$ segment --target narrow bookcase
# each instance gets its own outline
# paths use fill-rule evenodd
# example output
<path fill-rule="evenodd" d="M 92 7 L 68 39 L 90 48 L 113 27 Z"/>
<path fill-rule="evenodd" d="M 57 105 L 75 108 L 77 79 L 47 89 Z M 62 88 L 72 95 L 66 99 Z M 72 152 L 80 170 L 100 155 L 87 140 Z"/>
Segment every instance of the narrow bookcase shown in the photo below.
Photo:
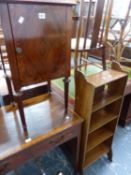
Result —
<path fill-rule="evenodd" d="M 98 159 L 104 154 L 108 155 L 109 160 L 112 160 L 112 148 L 111 150 L 113 138 L 118 121 L 122 103 L 124 91 L 127 79 L 127 74 L 123 72 L 118 71 L 111 69 L 89 76 L 85 76 L 81 71 L 76 71 L 75 80 L 76 85 L 75 108 L 75 112 L 79 114 L 83 119 L 84 117 L 84 122 L 82 132 L 81 142 L 80 161 L 80 170 L 88 166 L 92 163 Z"/>

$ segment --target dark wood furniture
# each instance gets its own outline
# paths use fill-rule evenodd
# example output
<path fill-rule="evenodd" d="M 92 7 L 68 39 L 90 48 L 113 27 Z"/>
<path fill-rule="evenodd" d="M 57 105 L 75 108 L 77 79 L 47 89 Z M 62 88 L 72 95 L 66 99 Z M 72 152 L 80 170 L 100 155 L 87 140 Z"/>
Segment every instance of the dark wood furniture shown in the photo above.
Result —
<path fill-rule="evenodd" d="M 113 70 L 109 69 L 111 70 L 104 71 L 90 76 L 86 76 L 77 70 L 76 75 L 76 88 L 75 105 L 75 109 L 76 113 L 80 115 L 84 120 L 84 126 L 83 124 L 80 152 L 80 163 L 79 167 L 80 167 L 82 173 L 83 173 L 82 169 L 88 166 L 92 163 L 98 159 L 104 154 L 108 155 L 109 160 L 112 160 L 112 146 L 113 138 L 119 117 L 121 107 L 127 78 L 127 74 L 125 73 Z M 116 90 L 117 87 L 117 92 Z"/>
<path fill-rule="evenodd" d="M 62 77 L 65 77 L 64 81 L 65 87 L 65 113 L 67 113 L 68 101 L 68 90 L 70 71 L 70 43 L 72 27 L 72 8 L 73 2 L 64 0 L 60 1 L 56 0 L 20 0 L 2 0 L 0 3 L 0 12 L 2 24 L 3 29 L 5 37 L 6 45 L 8 53 L 12 76 L 14 87 L 16 94 L 15 99 L 17 102 L 19 109 L 22 123 L 25 131 L 27 130 L 26 122 L 23 109 L 21 88 L 30 85 L 46 81 L 50 84 L 50 80 Z"/>
<path fill-rule="evenodd" d="M 0 36 L 1 34 L 0 41 L 0 68 L 1 74 L 2 72 L 4 77 L 5 77 L 6 84 L 8 91 L 9 96 L 8 94 L 8 96 L 10 103 L 13 103 L 14 102 L 13 93 L 11 85 L 10 74 L 10 69 L 9 65 L 8 56 L 5 44 L 5 41 L 2 28 L 1 25 L 1 18 L 0 20 Z"/>
<path fill-rule="evenodd" d="M 131 122 L 131 79 L 128 79 L 127 83 L 126 84 L 124 95 L 123 104 L 121 109 L 119 121 L 119 125 L 124 126 L 129 123 Z M 114 62 L 113 61 L 112 68 L 112 69 L 117 70 L 122 72 L 124 71 L 121 66 L 120 63 Z"/>
<path fill-rule="evenodd" d="M 1 19 L 0 22 L 0 74 L 2 75 L 1 78 L 1 83 L 0 81 L 1 87 L 0 85 L 1 94 L 4 103 L 0 105 L 5 105 L 14 104 L 14 99 L 12 90 L 14 89 L 12 87 L 11 89 L 12 79 L 10 69 L 8 57 L 7 50 L 6 48 L 4 36 L 1 24 Z M 48 92 L 48 86 L 47 82 L 43 82 L 45 83 L 41 83 L 31 86 L 29 86 L 25 87 L 21 90 L 23 95 L 24 100 L 29 98 L 34 97 L 38 95 L 43 94 Z"/>
<path fill-rule="evenodd" d="M 74 13 L 73 20 L 73 31 L 72 36 L 73 38 L 76 37 L 76 33 L 78 29 L 78 22 L 80 18 L 79 14 L 80 12 L 80 2 L 77 2 L 76 7 L 75 5 L 74 9 L 73 13 L 74 11 L 73 15 Z M 86 0 L 88 1 L 84 1 L 83 14 L 85 16 L 87 16 L 88 10 L 89 10 L 90 0 Z M 92 7 L 91 10 L 92 10 L 91 14 L 93 15 L 94 13 L 95 5 L 96 1 L 94 0 L 90 3 L 92 3 Z"/>
<path fill-rule="evenodd" d="M 64 143 L 68 146 L 69 150 L 71 150 L 70 155 L 76 168 L 78 168 L 79 145 L 80 141 L 80 136 L 81 126 L 83 119 L 81 118 L 75 113 L 69 110 L 68 118 L 64 118 L 64 105 L 60 98 L 53 91 L 52 95 L 47 94 L 24 101 L 27 117 L 28 130 L 28 134 L 23 134 L 22 126 L 19 122 L 18 110 L 13 108 L 9 106 L 0 110 L 0 132 L 1 130 L 0 139 L 0 174 L 13 170 L 27 161 L 42 155 L 43 154 L 53 148 Z"/>
<path fill-rule="evenodd" d="M 100 36 L 102 22 L 102 18 L 105 2 L 105 0 L 98 0 L 96 4 L 95 2 L 95 8 L 92 4 L 92 2 L 93 1 L 89 0 L 88 5 L 88 10 L 85 16 L 84 9 L 84 1 L 82 1 L 81 6 L 81 13 L 79 18 L 74 18 L 75 23 L 77 22 L 79 26 L 77 33 L 77 37 L 72 38 L 71 43 L 71 51 L 74 52 L 75 52 L 75 62 L 76 68 L 78 65 L 78 58 L 80 54 L 80 66 L 81 64 L 81 60 L 84 60 L 85 63 L 87 63 L 87 60 L 90 55 L 99 55 L 99 56 L 102 60 L 102 66 L 104 71 L 106 68 L 105 51 L 105 47 L 103 44 L 102 39 L 103 35 Z"/>
<path fill-rule="evenodd" d="M 121 126 L 125 126 L 127 124 L 131 122 L 131 80 L 128 80 L 127 83 L 125 91 L 123 104 L 120 116 L 119 123 Z"/>

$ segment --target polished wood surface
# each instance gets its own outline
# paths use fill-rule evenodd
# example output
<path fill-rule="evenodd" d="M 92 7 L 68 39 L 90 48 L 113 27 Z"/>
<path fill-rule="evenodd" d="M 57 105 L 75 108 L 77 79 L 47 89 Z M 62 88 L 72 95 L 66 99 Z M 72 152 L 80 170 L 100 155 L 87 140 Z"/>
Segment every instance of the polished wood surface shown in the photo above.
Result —
<path fill-rule="evenodd" d="M 121 111 L 119 120 L 119 124 L 122 126 L 124 126 L 129 123 L 131 122 L 131 79 L 128 79 L 125 90 L 124 94 L 124 98 L 123 105 Z M 113 62 L 112 67 L 115 71 L 116 70 L 123 72 L 123 70 L 121 66 L 120 67 L 120 63 Z"/>
<path fill-rule="evenodd" d="M 23 110 L 22 97 L 21 88 L 30 85 L 43 82 L 48 80 L 49 90 L 50 92 L 50 80 L 62 77 L 64 78 L 65 90 L 65 114 L 68 110 L 68 90 L 69 82 L 68 78 L 70 75 L 70 43 L 72 28 L 72 2 L 68 3 L 59 3 L 54 4 L 54 1 L 41 1 L 41 3 L 37 0 L 35 5 L 33 1 L 19 1 L 15 1 L 5 1 L 1 3 L 0 8 L 0 12 L 3 30 L 4 32 L 11 70 L 12 78 L 14 86 L 16 93 L 15 100 L 18 105 L 24 130 L 28 129 L 27 128 L 26 121 Z"/>
<path fill-rule="evenodd" d="M 91 48 L 97 47 L 97 43 L 99 42 L 99 36 L 101 24 L 103 12 L 104 8 L 105 0 L 102 0 L 98 1 L 98 6 L 96 10 L 96 15 L 95 13 L 96 17 L 95 15 L 94 27 L 93 31 L 92 38 Z"/>
<path fill-rule="evenodd" d="M 118 80 L 118 79 L 126 76 L 127 74 L 123 72 L 113 70 L 109 69 L 111 70 L 103 71 L 102 71 L 98 74 L 94 74 L 90 76 L 86 77 L 86 80 L 90 82 L 94 87 L 98 87 L 103 85 L 109 82 L 109 81 L 113 81 Z"/>
<path fill-rule="evenodd" d="M 120 125 L 123 126 L 127 126 L 125 125 L 131 123 L 131 92 L 127 95 L 125 95 L 123 104 L 120 117 L 119 122 Z M 131 86 L 130 84 L 130 88 L 131 90 Z"/>
<path fill-rule="evenodd" d="M 82 130 L 81 140 L 80 153 L 80 158 L 79 165 L 82 175 L 83 173 L 83 169 L 101 157 L 105 152 L 108 156 L 108 160 L 112 160 L 112 145 L 114 133 L 117 125 L 121 109 L 122 102 L 127 79 L 127 75 L 126 73 L 109 69 L 110 70 L 100 72 L 96 74 L 90 76 L 84 75 L 81 71 L 76 71 L 75 83 L 76 87 L 75 102 L 75 112 L 84 119 L 84 122 Z"/>
<path fill-rule="evenodd" d="M 73 112 L 69 112 L 68 116 L 65 117 L 64 110 L 64 106 L 62 102 L 60 97 L 53 92 L 52 96 L 47 94 L 40 96 L 36 97 L 29 100 L 24 101 L 26 116 L 27 114 L 28 133 L 23 132 L 22 127 L 19 121 L 19 117 L 18 110 L 12 108 L 12 106 L 3 107 L 0 111 L 0 129 L 1 133 L 0 138 L 0 173 L 2 168 L 6 167 L 4 171 L 6 172 L 17 167 L 22 164 L 26 161 L 38 156 L 52 148 L 74 138 L 78 138 L 76 144 L 79 144 L 80 135 L 80 131 L 82 120 L 78 115 Z M 77 160 L 74 161 L 78 162 L 78 150 L 77 148 L 76 156 Z M 77 145 L 79 149 L 79 145 Z"/>
<path fill-rule="evenodd" d="M 72 17 L 71 11 L 71 7 L 64 6 L 42 5 L 37 5 L 32 4 L 28 5 L 24 4 L 8 4 L 9 12 L 9 16 L 11 20 L 10 23 L 12 30 L 12 35 L 13 37 L 11 42 L 14 44 L 16 57 L 9 51 L 9 59 L 12 70 L 12 74 L 14 81 L 15 85 L 15 89 L 23 87 L 31 84 L 66 76 L 67 78 L 70 74 L 70 46 L 71 30 L 72 32 L 71 25 L 71 15 Z M 5 37 L 7 44 L 7 50 L 12 48 L 8 48 L 8 44 L 9 38 L 7 33 L 9 33 L 5 27 L 8 28 L 7 24 L 2 20 L 3 28 L 5 32 Z M 39 14 L 44 12 L 45 19 L 39 19 Z M 3 4 L 2 13 L 2 17 L 4 15 L 6 8 Z M 6 19 L 3 17 L 6 21 L 7 23 L 7 17 Z M 23 22 L 20 21 L 23 20 Z"/>

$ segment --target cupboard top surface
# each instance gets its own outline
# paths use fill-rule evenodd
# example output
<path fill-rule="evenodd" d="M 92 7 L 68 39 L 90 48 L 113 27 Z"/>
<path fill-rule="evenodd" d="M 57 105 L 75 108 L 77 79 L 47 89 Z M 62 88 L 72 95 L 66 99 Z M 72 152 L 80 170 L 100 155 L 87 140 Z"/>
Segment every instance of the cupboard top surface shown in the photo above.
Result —
<path fill-rule="evenodd" d="M 88 82 L 89 83 L 93 85 L 94 87 L 98 87 L 103 85 L 112 81 L 118 80 L 120 78 L 125 77 L 128 75 L 125 73 L 113 70 L 105 70 L 107 71 L 103 71 L 99 73 L 86 77 L 86 79 Z"/>
<path fill-rule="evenodd" d="M 61 4 L 70 5 L 75 5 L 76 4 L 74 0 L 1 0 L 1 2 L 5 2 L 6 4 L 6 2 L 13 3 L 42 3 L 45 4 L 43 3 L 50 4 L 59 4 L 63 5 Z"/>

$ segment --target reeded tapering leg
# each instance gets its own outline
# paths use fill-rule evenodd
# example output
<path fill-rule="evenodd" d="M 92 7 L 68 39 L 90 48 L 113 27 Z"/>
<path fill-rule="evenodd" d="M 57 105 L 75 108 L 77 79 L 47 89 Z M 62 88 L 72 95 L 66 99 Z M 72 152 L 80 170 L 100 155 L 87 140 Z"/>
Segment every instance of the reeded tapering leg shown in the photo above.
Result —
<path fill-rule="evenodd" d="M 64 83 L 64 93 L 65 107 L 65 116 L 68 112 L 68 98 L 69 88 L 69 84 L 70 80 L 69 77 L 65 77 L 64 81 L 63 79 Z"/>
<path fill-rule="evenodd" d="M 79 172 L 79 175 L 84 175 L 84 172 L 82 168 Z"/>
<path fill-rule="evenodd" d="M 80 52 L 80 57 L 79 64 L 79 68 L 81 71 L 82 63 L 82 52 Z"/>
<path fill-rule="evenodd" d="M 103 70 L 106 70 L 106 63 L 105 50 L 105 45 L 102 49 L 102 62 Z"/>
<path fill-rule="evenodd" d="M 108 155 L 109 162 L 110 161 L 112 161 L 112 157 L 113 153 L 112 155 L 112 149 L 108 152 L 107 156 Z"/>
<path fill-rule="evenodd" d="M 9 94 L 10 101 L 13 106 L 14 106 L 15 102 L 14 104 L 14 98 L 11 84 L 10 78 L 7 76 L 5 77 L 6 81 Z"/>
<path fill-rule="evenodd" d="M 22 94 L 18 93 L 17 93 L 15 97 L 15 99 L 17 103 L 20 115 L 20 116 L 22 123 L 23 128 L 26 133 L 27 131 L 27 127 L 25 117 L 23 106 L 22 98 Z"/>
<path fill-rule="evenodd" d="M 48 81 L 48 90 L 50 94 L 51 91 L 51 81 Z"/>
<path fill-rule="evenodd" d="M 85 63 L 85 71 L 86 71 L 88 63 L 87 61 L 89 56 L 89 55 L 88 51 L 87 53 L 85 53 L 86 62 Z"/>

